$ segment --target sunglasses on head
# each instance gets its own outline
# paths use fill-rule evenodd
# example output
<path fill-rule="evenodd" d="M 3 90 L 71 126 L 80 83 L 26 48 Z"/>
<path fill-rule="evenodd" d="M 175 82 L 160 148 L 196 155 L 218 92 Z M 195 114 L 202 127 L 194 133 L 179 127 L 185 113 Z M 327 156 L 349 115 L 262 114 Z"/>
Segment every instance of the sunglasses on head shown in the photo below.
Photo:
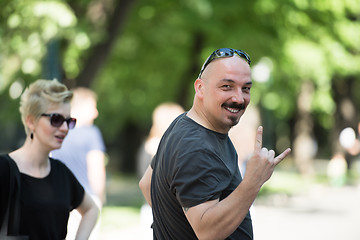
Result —
<path fill-rule="evenodd" d="M 54 127 L 61 127 L 64 122 L 66 122 L 69 129 L 73 129 L 75 127 L 76 123 L 76 119 L 74 118 L 68 117 L 70 118 L 66 118 L 62 115 L 57 113 L 45 114 L 46 113 L 40 115 L 43 116 L 50 117 L 50 124 Z"/>
<path fill-rule="evenodd" d="M 230 57 L 234 56 L 235 52 L 240 58 L 242 58 L 250 65 L 251 62 L 250 57 L 245 51 L 229 48 L 221 48 L 219 49 L 214 51 L 207 59 L 203 65 L 199 74 L 199 77 L 197 78 L 200 78 L 203 72 L 208 64 L 215 59 L 219 58 Z"/>

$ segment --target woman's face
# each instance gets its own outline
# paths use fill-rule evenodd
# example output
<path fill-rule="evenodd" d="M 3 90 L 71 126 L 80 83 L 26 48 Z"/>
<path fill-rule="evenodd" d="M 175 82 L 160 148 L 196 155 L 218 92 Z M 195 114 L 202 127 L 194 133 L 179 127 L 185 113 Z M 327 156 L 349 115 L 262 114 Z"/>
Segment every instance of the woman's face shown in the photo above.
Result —
<path fill-rule="evenodd" d="M 56 127 L 51 125 L 50 116 L 41 116 L 38 120 L 34 125 L 33 136 L 34 134 L 33 141 L 37 141 L 43 147 L 45 151 L 51 151 L 55 149 L 59 149 L 61 146 L 64 139 L 67 134 L 69 129 L 66 121 L 64 121 L 60 127 Z M 70 103 L 63 103 L 59 104 L 52 104 L 48 107 L 47 111 L 42 114 L 54 114 L 54 113 L 62 115 L 66 119 L 70 117 Z"/>

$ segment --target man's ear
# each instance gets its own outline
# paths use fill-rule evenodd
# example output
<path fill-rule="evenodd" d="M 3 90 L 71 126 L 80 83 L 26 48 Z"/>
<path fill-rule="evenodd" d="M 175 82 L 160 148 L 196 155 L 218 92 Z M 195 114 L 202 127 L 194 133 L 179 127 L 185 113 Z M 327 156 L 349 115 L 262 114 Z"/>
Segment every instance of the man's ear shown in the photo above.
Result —
<path fill-rule="evenodd" d="M 195 82 L 194 85 L 196 96 L 199 98 L 203 98 L 204 94 L 204 86 L 205 88 L 204 84 L 203 79 L 202 81 L 199 77 Z"/>

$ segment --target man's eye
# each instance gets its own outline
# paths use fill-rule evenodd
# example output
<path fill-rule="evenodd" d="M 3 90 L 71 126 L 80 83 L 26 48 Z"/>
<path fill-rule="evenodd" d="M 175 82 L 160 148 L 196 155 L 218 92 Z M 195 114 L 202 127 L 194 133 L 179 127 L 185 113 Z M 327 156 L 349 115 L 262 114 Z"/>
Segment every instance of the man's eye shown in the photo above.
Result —
<path fill-rule="evenodd" d="M 250 92 L 251 88 L 250 87 L 246 87 L 242 89 L 244 90 L 242 91 L 246 92 Z"/>

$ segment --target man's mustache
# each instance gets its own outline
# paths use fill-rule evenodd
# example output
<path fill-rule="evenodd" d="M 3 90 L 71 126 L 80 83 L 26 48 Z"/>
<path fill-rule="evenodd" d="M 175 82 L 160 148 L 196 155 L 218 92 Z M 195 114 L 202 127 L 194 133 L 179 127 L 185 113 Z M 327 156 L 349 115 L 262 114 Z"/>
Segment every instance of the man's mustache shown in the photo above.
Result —
<path fill-rule="evenodd" d="M 227 104 L 229 103 L 225 103 L 224 102 L 223 107 L 234 108 L 236 108 L 242 110 L 246 109 L 245 108 L 245 105 L 243 104 L 231 103 Z"/>

